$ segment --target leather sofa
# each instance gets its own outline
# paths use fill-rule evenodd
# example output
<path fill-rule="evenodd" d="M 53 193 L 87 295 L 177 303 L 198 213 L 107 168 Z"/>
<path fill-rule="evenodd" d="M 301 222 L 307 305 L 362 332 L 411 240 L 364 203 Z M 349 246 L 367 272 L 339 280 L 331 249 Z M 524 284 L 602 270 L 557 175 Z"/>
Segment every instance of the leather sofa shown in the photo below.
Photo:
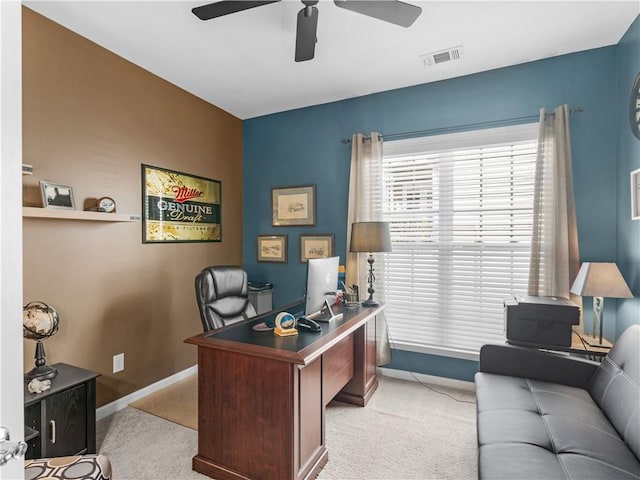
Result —
<path fill-rule="evenodd" d="M 507 345 L 485 345 L 480 352 L 480 370 L 475 377 L 477 400 L 478 473 L 479 479 L 630 479 L 640 480 L 640 324 L 630 327 L 621 335 L 608 355 L 599 363 L 571 356 Z"/>

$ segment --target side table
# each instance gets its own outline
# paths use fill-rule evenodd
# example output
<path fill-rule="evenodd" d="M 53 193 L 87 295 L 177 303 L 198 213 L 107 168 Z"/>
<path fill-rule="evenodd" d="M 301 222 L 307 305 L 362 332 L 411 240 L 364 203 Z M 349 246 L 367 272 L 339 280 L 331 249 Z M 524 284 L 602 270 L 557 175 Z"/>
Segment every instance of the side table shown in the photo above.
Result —
<path fill-rule="evenodd" d="M 51 388 L 39 394 L 30 393 L 25 382 L 24 391 L 25 425 L 25 440 L 29 446 L 24 459 L 66 456 L 88 453 L 96 453 L 96 391 L 95 380 L 99 373 L 94 372 L 62 363 L 53 365 L 59 374 L 51 380 Z"/>
<path fill-rule="evenodd" d="M 574 330 L 572 333 L 572 343 L 570 347 L 565 347 L 530 343 L 508 340 L 507 343 L 514 345 L 551 351 L 556 352 L 562 352 L 574 355 L 582 356 L 591 360 L 600 361 L 607 354 L 613 345 L 605 339 L 603 339 L 604 346 L 593 346 L 588 343 L 587 339 Z"/>

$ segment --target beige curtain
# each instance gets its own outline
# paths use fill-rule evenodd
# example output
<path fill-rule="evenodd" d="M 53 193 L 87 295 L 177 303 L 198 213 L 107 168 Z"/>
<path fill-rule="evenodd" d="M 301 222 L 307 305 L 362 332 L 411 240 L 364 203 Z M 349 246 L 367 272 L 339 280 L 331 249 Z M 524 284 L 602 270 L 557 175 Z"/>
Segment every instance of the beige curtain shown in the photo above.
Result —
<path fill-rule="evenodd" d="M 380 221 L 380 208 L 376 209 L 374 205 L 379 204 L 381 192 L 382 151 L 383 147 L 382 137 L 377 133 L 372 133 L 367 139 L 361 133 L 352 135 L 352 150 L 350 174 L 348 216 L 347 221 L 346 274 L 346 281 L 347 285 L 355 284 L 359 286 L 361 300 L 368 288 L 367 279 L 368 266 L 366 253 L 350 253 L 351 226 L 354 222 L 367 221 Z M 377 365 L 387 365 L 391 360 L 391 354 L 386 320 L 384 312 L 376 317 L 377 349 Z M 384 254 L 376 253 L 374 265 L 377 283 L 384 277 Z M 380 301 L 385 301 L 377 290 L 376 299 Z"/>
<path fill-rule="evenodd" d="M 534 189 L 534 215 L 531 258 L 528 291 L 529 296 L 555 296 L 570 298 L 580 306 L 581 299 L 570 294 L 570 287 L 579 270 L 579 254 L 577 228 L 572 181 L 572 167 L 569 122 L 569 110 L 566 104 L 556 108 L 552 114 L 547 114 L 544 108 L 540 110 L 540 125 Z"/>

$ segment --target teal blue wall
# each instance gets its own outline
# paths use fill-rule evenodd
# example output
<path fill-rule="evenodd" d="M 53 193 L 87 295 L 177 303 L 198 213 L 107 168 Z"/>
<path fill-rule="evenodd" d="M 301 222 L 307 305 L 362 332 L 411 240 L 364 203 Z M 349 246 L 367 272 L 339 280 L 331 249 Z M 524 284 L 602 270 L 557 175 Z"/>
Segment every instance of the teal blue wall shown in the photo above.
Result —
<path fill-rule="evenodd" d="M 631 221 L 630 216 L 630 172 L 640 167 L 640 140 L 633 136 L 629 127 L 628 109 L 631 87 L 640 70 L 640 18 L 638 16 L 617 46 L 617 115 L 618 129 L 617 148 L 618 172 L 617 209 L 617 264 L 636 298 L 627 300 L 618 300 L 616 331 L 618 335 L 631 324 L 640 323 L 640 220 Z"/>
<path fill-rule="evenodd" d="M 503 120 L 526 116 L 536 116 L 542 106 L 550 110 L 563 103 L 584 109 L 583 113 L 571 117 L 574 184 L 581 255 L 584 260 L 616 261 L 617 201 L 616 194 L 620 173 L 615 167 L 619 139 L 617 121 L 619 111 L 616 78 L 617 48 L 612 46 L 433 83 L 415 86 L 246 120 L 243 124 L 244 164 L 243 251 L 244 265 L 251 279 L 274 282 L 274 305 L 282 305 L 303 295 L 306 269 L 299 261 L 299 234 L 334 233 L 337 253 L 344 260 L 346 245 L 346 223 L 350 146 L 340 143 L 341 138 L 350 138 L 352 133 L 376 131 L 385 134 L 429 129 L 454 128 L 470 124 Z M 317 188 L 317 227 L 271 227 L 271 191 L 272 187 L 315 184 Z M 417 371 L 470 380 L 477 367 L 476 362 L 447 359 L 443 357 L 397 354 L 391 367 L 405 368 L 406 362 L 420 358 L 424 368 Z M 256 235 L 273 233 L 288 234 L 288 264 L 257 263 L 256 258 Z M 616 302 L 608 302 L 606 312 L 610 337 L 615 331 Z"/>

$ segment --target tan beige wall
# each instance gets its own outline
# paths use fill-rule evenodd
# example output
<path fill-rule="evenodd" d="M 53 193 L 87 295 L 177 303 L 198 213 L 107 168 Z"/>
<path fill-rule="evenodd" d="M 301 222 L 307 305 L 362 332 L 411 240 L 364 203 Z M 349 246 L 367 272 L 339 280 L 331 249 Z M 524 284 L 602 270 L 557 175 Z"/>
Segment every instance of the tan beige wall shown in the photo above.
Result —
<path fill-rule="evenodd" d="M 141 244 L 141 223 L 112 223 L 24 218 L 24 301 L 41 300 L 54 306 L 61 316 L 59 333 L 45 341 L 48 363 L 64 362 L 102 373 L 98 380 L 98 407 L 197 363 L 195 347 L 183 343 L 184 339 L 202 331 L 194 295 L 194 275 L 206 265 L 242 263 L 242 125 L 239 119 L 203 101 L 30 10 L 23 7 L 23 89 L 24 162 L 34 166 L 35 175 L 24 177 L 24 204 L 40 203 L 38 181 L 45 180 L 72 186 L 78 209 L 86 198 L 108 195 L 116 199 L 118 212 L 141 214 L 141 162 L 220 180 L 222 184 L 222 243 Z M 25 340 L 24 371 L 33 367 L 34 341 Z M 125 353 L 125 372 L 112 374 L 112 356 Z"/>

